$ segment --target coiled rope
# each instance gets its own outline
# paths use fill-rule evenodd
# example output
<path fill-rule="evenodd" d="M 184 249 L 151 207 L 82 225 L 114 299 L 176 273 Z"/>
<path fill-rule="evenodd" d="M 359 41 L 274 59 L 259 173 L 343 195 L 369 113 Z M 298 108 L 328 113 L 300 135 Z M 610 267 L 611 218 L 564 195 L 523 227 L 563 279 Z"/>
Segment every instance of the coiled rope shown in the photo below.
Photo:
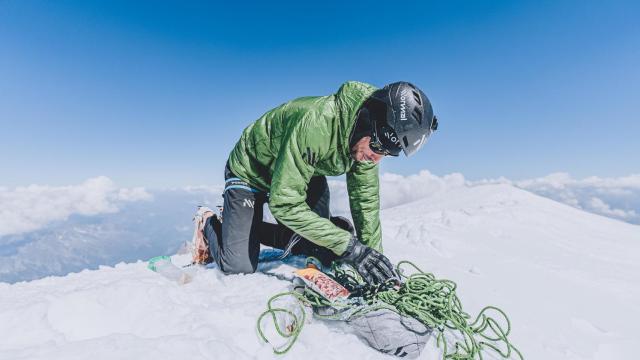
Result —
<path fill-rule="evenodd" d="M 512 328 L 508 316 L 500 309 L 490 305 L 482 309 L 473 321 L 468 313 L 464 312 L 460 301 L 456 293 L 456 284 L 452 281 L 444 279 L 436 279 L 433 274 L 424 272 L 414 264 L 408 261 L 401 261 L 395 266 L 402 283 L 399 288 L 385 285 L 373 287 L 365 285 L 355 271 L 332 267 L 336 280 L 352 292 L 352 298 L 345 304 L 332 303 L 307 288 L 302 292 L 286 292 L 275 295 L 269 299 L 266 310 L 259 317 L 257 323 L 258 334 L 264 342 L 269 342 L 262 329 L 262 320 L 271 314 L 275 329 L 279 336 L 287 340 L 284 345 L 274 348 L 275 354 L 283 354 L 289 351 L 299 336 L 306 318 L 304 306 L 331 307 L 337 309 L 336 315 L 316 316 L 324 318 L 345 320 L 383 308 L 394 311 L 403 316 L 412 317 L 437 331 L 437 345 L 443 352 L 442 360 L 482 360 L 485 351 L 493 351 L 505 360 L 514 357 L 523 360 L 522 353 L 507 339 Z M 285 297 L 294 297 L 297 301 L 301 315 L 296 315 L 292 310 L 275 306 L 275 301 Z M 290 325 L 284 329 L 277 321 L 277 314 L 285 314 L 290 317 L 287 321 Z M 494 318 L 487 314 L 492 311 L 503 318 L 504 327 Z M 413 268 L 413 274 L 404 273 L 403 264 Z M 452 349 L 447 342 L 447 338 L 454 339 Z"/>
<path fill-rule="evenodd" d="M 263 319 L 267 316 L 271 315 L 275 330 L 279 336 L 287 340 L 284 345 L 272 347 L 275 354 L 284 354 L 288 352 L 294 344 L 298 337 L 304 325 L 306 319 L 306 315 L 303 304 L 307 303 L 306 298 L 298 292 L 292 291 L 277 294 L 270 298 L 267 304 L 267 310 L 260 315 L 257 321 L 257 331 L 262 340 L 268 343 L 269 341 L 263 332 L 261 324 Z M 301 316 L 299 317 L 295 312 L 290 309 L 275 306 L 274 303 L 280 298 L 293 297 L 298 300 L 297 306 L 299 306 Z M 285 314 L 290 317 L 287 321 L 291 324 L 289 327 L 283 327 L 279 324 L 277 314 Z"/>

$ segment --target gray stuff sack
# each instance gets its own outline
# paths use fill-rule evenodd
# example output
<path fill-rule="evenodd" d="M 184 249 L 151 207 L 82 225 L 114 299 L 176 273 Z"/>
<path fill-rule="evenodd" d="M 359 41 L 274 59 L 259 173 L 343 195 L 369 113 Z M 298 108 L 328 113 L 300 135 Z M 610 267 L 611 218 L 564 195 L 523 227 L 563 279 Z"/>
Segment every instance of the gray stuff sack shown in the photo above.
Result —
<path fill-rule="evenodd" d="M 433 331 L 433 329 L 424 325 L 414 318 L 403 316 L 389 309 L 381 309 L 352 317 L 347 321 L 356 335 L 378 351 L 388 354 L 411 359 L 416 358 L 420 355 Z"/>

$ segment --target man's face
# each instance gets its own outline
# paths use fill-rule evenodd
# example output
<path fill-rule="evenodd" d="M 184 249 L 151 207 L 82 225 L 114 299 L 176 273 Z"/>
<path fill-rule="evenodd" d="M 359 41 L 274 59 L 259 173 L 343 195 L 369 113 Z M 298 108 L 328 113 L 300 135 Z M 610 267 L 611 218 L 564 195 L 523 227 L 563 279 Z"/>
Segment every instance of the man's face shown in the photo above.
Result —
<path fill-rule="evenodd" d="M 351 149 L 351 155 L 354 160 L 360 162 L 364 162 L 369 161 L 377 163 L 385 156 L 375 153 L 370 147 L 369 145 L 371 137 L 367 136 L 359 140 Z"/>

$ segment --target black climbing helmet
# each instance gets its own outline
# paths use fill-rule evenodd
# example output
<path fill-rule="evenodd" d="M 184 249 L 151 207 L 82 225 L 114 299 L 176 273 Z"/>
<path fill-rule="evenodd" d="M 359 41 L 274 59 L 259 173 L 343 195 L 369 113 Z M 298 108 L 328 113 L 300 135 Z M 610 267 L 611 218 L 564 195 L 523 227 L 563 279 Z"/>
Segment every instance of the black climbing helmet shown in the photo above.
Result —
<path fill-rule="evenodd" d="M 438 123 L 429 100 L 425 94 L 413 84 L 406 82 L 395 82 L 375 91 L 369 98 L 366 105 L 371 123 L 372 133 L 370 147 L 379 154 L 397 156 L 402 149 L 406 156 L 410 156 L 420 149 L 426 142 L 431 134 L 437 129 Z"/>

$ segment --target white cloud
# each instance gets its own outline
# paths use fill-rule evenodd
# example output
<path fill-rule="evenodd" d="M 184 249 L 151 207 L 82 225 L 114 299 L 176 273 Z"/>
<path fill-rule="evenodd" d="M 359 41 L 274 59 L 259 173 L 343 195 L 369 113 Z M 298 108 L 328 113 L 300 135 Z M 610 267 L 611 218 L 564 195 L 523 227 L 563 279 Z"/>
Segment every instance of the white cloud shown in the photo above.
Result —
<path fill-rule="evenodd" d="M 405 176 L 389 173 L 382 174 L 380 178 L 381 206 L 384 209 L 420 199 L 436 193 L 464 186 L 480 186 L 486 184 L 507 184 L 515 186 L 583 210 L 633 223 L 640 223 L 640 175 L 633 175 L 615 178 L 603 178 L 594 176 L 583 179 L 575 179 L 567 173 L 555 173 L 538 178 L 514 181 L 503 177 L 495 179 L 486 179 L 475 181 L 468 181 L 459 173 L 442 176 L 433 175 L 426 169 L 417 174 Z M 332 211 L 338 214 L 349 214 L 349 209 L 346 185 L 345 181 L 330 181 L 332 201 Z"/>
<path fill-rule="evenodd" d="M 134 188 L 123 188 L 118 190 L 117 199 L 124 202 L 147 201 L 152 200 L 153 196 L 149 193 L 142 187 L 138 187 Z"/>
<path fill-rule="evenodd" d="M 421 199 L 440 192 L 468 185 L 462 174 L 456 173 L 451 174 L 440 177 L 431 173 L 427 170 L 422 170 L 417 174 L 406 176 L 390 173 L 383 173 L 380 177 L 380 190 L 381 208 L 385 209 Z M 344 215 L 349 213 L 349 208 L 346 181 L 330 180 L 329 184 L 331 191 L 331 195 L 332 213 Z"/>
<path fill-rule="evenodd" d="M 608 216 L 616 218 L 625 219 L 631 219 L 637 216 L 636 212 L 633 210 L 626 211 L 621 209 L 613 209 L 601 199 L 594 196 L 588 203 L 592 211 L 598 213 Z"/>
<path fill-rule="evenodd" d="M 620 188 L 640 190 L 640 174 L 634 174 L 632 175 L 615 178 L 611 178 L 589 177 L 581 181 L 576 181 L 577 184 L 585 186 L 595 186 L 605 188 L 609 188 L 616 189 Z"/>
<path fill-rule="evenodd" d="M 221 194 L 224 188 L 222 185 L 192 185 L 179 188 L 174 188 L 170 190 L 177 191 L 185 191 L 189 193 L 202 193 Z"/>
<path fill-rule="evenodd" d="M 554 173 L 543 177 L 525 180 L 513 181 L 504 178 L 474 182 L 475 184 L 490 183 L 508 183 L 518 187 L 572 206 L 578 208 L 598 214 L 634 223 L 640 223 L 640 216 L 637 211 L 640 207 L 640 174 L 636 174 L 614 178 L 605 178 L 593 176 L 582 179 L 575 179 L 567 173 Z"/>
<path fill-rule="evenodd" d="M 572 187 L 575 188 L 595 188 L 616 191 L 622 190 L 626 191 L 631 190 L 640 190 L 640 174 L 635 174 L 627 176 L 615 178 L 604 178 L 593 176 L 580 180 L 572 178 L 568 173 L 554 173 L 544 177 L 526 180 L 516 181 L 515 184 L 520 187 L 529 188 L 539 188 L 550 187 L 559 189 Z"/>
<path fill-rule="evenodd" d="M 153 197 L 143 188 L 117 188 L 114 182 L 109 178 L 103 176 L 89 179 L 78 185 L 56 187 L 43 185 L 33 185 L 12 189 L 0 188 L 0 236 L 27 232 L 36 230 L 53 221 L 65 220 L 73 214 L 86 215 L 93 215 L 118 212 L 118 203 L 145 200 L 149 200 Z"/>

